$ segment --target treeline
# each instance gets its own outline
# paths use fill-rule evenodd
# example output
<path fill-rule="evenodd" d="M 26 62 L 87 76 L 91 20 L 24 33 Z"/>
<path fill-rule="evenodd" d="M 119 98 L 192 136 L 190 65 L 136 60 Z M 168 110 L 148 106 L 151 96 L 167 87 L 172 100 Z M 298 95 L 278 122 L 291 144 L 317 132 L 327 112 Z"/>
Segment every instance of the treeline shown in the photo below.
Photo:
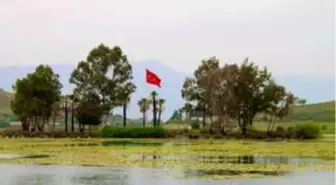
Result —
<path fill-rule="evenodd" d="M 33 132 L 36 131 L 43 131 L 46 124 L 52 123 L 55 128 L 55 122 L 60 115 L 64 116 L 65 122 L 65 131 L 68 132 L 68 119 L 71 124 L 71 132 L 75 131 L 75 125 L 77 122 L 79 131 L 83 132 L 86 125 L 98 125 L 102 123 L 106 123 L 109 116 L 113 113 L 113 109 L 117 107 L 123 107 L 123 125 L 126 126 L 127 116 L 127 105 L 129 104 L 131 94 L 135 92 L 136 88 L 132 81 L 133 77 L 132 67 L 120 47 L 116 46 L 111 48 L 102 44 L 91 50 L 85 60 L 79 62 L 76 68 L 71 74 L 69 82 L 75 86 L 73 93 L 68 95 L 62 95 L 61 92 L 62 85 L 59 79 L 59 75 L 54 73 L 50 66 L 46 65 L 39 65 L 34 72 L 21 79 L 17 79 L 16 83 L 12 86 L 15 92 L 11 105 L 12 110 L 21 122 L 23 131 Z M 160 124 L 161 115 L 164 108 L 164 99 L 158 97 L 157 92 L 152 92 L 151 98 L 143 98 L 138 102 L 139 108 L 143 115 L 143 126 L 146 122 L 147 114 L 151 103 L 153 106 L 153 112 L 154 118 L 153 122 L 154 126 Z"/>
<path fill-rule="evenodd" d="M 21 79 L 17 80 L 13 86 L 15 93 L 11 105 L 12 110 L 21 122 L 23 131 L 31 132 L 44 130 L 45 125 L 52 123 L 62 114 L 65 120 L 65 131 L 68 132 L 68 119 L 71 124 L 71 131 L 74 132 L 76 122 L 79 131 L 83 132 L 86 125 L 98 125 L 102 123 L 106 123 L 109 116 L 113 115 L 113 109 L 117 107 L 123 107 L 123 125 L 126 126 L 127 118 L 127 107 L 130 101 L 131 94 L 136 91 L 136 85 L 132 82 L 133 72 L 127 57 L 118 45 L 112 48 L 101 44 L 91 50 L 85 60 L 79 62 L 77 66 L 71 74 L 69 82 L 75 86 L 73 93 L 68 95 L 61 95 L 62 85 L 57 74 L 47 65 L 39 65 L 34 72 Z M 303 101 L 296 97 L 284 87 L 274 81 L 270 72 L 265 68 L 260 67 L 246 59 L 240 64 L 226 64 L 220 67 L 218 58 L 214 57 L 201 61 L 201 65 L 196 69 L 193 76 L 185 79 L 181 92 L 182 96 L 187 102 L 181 110 L 176 113 L 175 117 L 185 112 L 189 115 L 194 110 L 202 112 L 204 129 L 208 126 L 214 132 L 226 133 L 230 120 L 236 121 L 242 133 L 246 134 L 249 127 L 253 125 L 253 121 L 257 114 L 264 114 L 270 123 L 269 131 L 273 130 L 275 123 L 290 114 L 293 106 Z M 139 109 L 143 116 L 143 127 L 148 121 L 148 112 L 152 106 L 154 127 L 160 125 L 165 100 L 159 97 L 156 92 L 152 92 L 149 98 L 143 98 L 137 101 Z"/>
<path fill-rule="evenodd" d="M 260 67 L 246 58 L 241 64 L 227 64 L 220 66 L 218 58 L 213 57 L 202 61 L 200 66 L 194 71 L 194 75 L 185 79 L 181 93 L 183 98 L 187 101 L 182 110 L 188 113 L 193 110 L 199 110 L 203 112 L 203 125 L 204 129 L 208 125 L 206 120 L 209 120 L 210 129 L 214 132 L 226 133 L 228 128 L 229 123 L 232 119 L 238 125 L 243 135 L 245 135 L 249 127 L 253 126 L 253 121 L 257 114 L 262 114 L 266 120 L 270 123 L 268 129 L 269 132 L 273 130 L 277 121 L 283 119 L 290 114 L 294 105 L 306 102 L 296 97 L 284 87 L 279 84 L 272 78 L 272 74 L 268 71 L 266 67 Z"/>

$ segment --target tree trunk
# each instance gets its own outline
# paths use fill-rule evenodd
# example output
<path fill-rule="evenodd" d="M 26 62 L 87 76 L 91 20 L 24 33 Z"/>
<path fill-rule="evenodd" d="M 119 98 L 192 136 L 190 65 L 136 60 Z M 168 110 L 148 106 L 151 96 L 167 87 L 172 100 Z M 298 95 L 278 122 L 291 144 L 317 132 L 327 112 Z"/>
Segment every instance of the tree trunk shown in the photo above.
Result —
<path fill-rule="evenodd" d="M 156 113 L 157 115 L 156 104 L 156 99 L 154 95 L 153 97 L 153 125 L 155 128 L 157 121 L 156 115 L 157 117 Z"/>
<path fill-rule="evenodd" d="M 45 121 L 46 123 L 46 117 L 45 119 L 42 115 L 41 117 L 38 117 L 37 120 L 37 127 L 38 131 L 43 131 L 44 129 Z"/>
<path fill-rule="evenodd" d="M 126 102 L 123 106 L 123 126 L 126 127 L 127 119 L 127 106 Z"/>
<path fill-rule="evenodd" d="M 277 117 L 275 117 L 272 125 L 270 131 L 273 131 L 277 121 Z"/>
<path fill-rule="evenodd" d="M 206 108 L 204 105 L 203 112 L 203 121 L 202 119 L 203 123 L 203 127 L 205 130 L 206 122 Z"/>
<path fill-rule="evenodd" d="M 147 113 L 143 112 L 143 127 L 145 127 L 146 121 L 146 114 Z"/>
<path fill-rule="evenodd" d="M 272 121 L 272 117 L 271 115 L 268 121 L 268 125 L 267 132 L 269 135 L 270 133 L 271 126 L 273 122 Z"/>
<path fill-rule="evenodd" d="M 82 124 L 80 126 L 80 132 L 84 132 L 85 128 L 85 126 L 86 125 Z"/>
<path fill-rule="evenodd" d="M 75 120 L 74 113 L 74 107 L 72 102 L 71 107 L 71 131 L 74 132 L 75 131 L 74 126 L 74 118 Z"/>
<path fill-rule="evenodd" d="M 243 121 L 241 126 L 242 134 L 245 136 L 247 133 L 248 120 L 244 119 L 241 121 Z"/>
<path fill-rule="evenodd" d="M 66 102 L 65 107 L 65 132 L 68 132 L 68 106 Z"/>
<path fill-rule="evenodd" d="M 29 125 L 30 127 L 29 119 L 25 117 L 23 117 L 21 118 L 21 122 L 22 130 L 25 131 L 29 131 Z"/>
<path fill-rule="evenodd" d="M 158 125 L 160 125 L 161 119 L 161 111 L 158 111 Z"/>

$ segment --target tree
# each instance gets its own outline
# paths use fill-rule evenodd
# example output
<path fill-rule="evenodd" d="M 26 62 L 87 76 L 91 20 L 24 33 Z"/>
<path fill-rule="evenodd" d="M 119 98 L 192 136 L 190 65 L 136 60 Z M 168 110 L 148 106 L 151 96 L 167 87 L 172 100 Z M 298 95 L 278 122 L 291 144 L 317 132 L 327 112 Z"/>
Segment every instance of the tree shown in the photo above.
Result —
<path fill-rule="evenodd" d="M 208 111 L 212 115 L 216 115 L 216 122 L 211 124 L 216 129 L 220 129 L 222 133 L 225 133 L 225 127 L 228 123 L 229 117 L 233 115 L 236 107 L 236 99 L 234 95 L 233 88 L 235 84 L 235 79 L 238 69 L 238 65 L 232 64 L 234 65 L 226 65 L 221 68 L 215 69 L 206 75 L 200 78 L 199 83 L 200 88 L 204 89 L 202 95 L 203 93 L 203 101 L 202 103 L 208 105 Z"/>
<path fill-rule="evenodd" d="M 79 102 L 78 106 L 75 113 L 76 118 L 80 124 L 81 125 L 80 130 L 80 132 L 83 132 L 85 127 L 85 125 L 99 125 L 102 121 L 102 116 L 104 112 L 104 110 L 99 98 L 99 97 L 94 94 L 93 94 L 86 96 L 86 98 Z"/>
<path fill-rule="evenodd" d="M 156 98 L 158 94 L 157 93 L 156 91 L 152 91 L 151 94 L 152 98 L 153 114 L 153 126 L 156 126 L 157 122 L 157 102 Z"/>
<path fill-rule="evenodd" d="M 158 103 L 158 125 L 160 125 L 162 112 L 164 111 L 164 107 L 165 99 L 159 99 L 157 103 Z"/>
<path fill-rule="evenodd" d="M 140 109 L 140 111 L 143 115 L 143 126 L 145 127 L 146 122 L 147 112 L 150 108 L 151 102 L 151 100 L 144 98 L 141 99 L 137 102 L 139 103 L 137 103 Z"/>
<path fill-rule="evenodd" d="M 187 102 L 187 103 L 184 104 L 183 109 L 185 111 L 187 120 L 190 120 L 191 111 L 193 110 L 193 105 L 192 104 Z"/>
<path fill-rule="evenodd" d="M 302 105 L 301 106 L 306 104 L 307 100 L 305 99 L 298 99 L 297 102 L 298 105 Z"/>
<path fill-rule="evenodd" d="M 205 102 L 206 96 L 205 90 L 208 88 L 200 85 L 202 79 L 213 71 L 217 69 L 219 69 L 219 60 L 215 57 L 211 57 L 211 58 L 204 60 L 201 61 L 201 65 L 194 71 L 194 75 L 195 76 L 186 78 L 183 84 L 182 91 L 181 89 L 182 98 L 183 98 L 188 102 L 196 102 L 199 106 L 203 107 L 203 124 L 205 128 L 206 115 L 208 111 L 206 110 L 209 109 L 209 105 Z M 209 85 L 211 84 L 206 84 Z"/>
<path fill-rule="evenodd" d="M 173 114 L 172 115 L 169 120 L 170 121 L 179 120 L 180 121 L 181 120 L 181 116 L 180 115 L 179 110 L 174 110 Z"/>
<path fill-rule="evenodd" d="M 267 96 L 265 89 L 267 89 L 271 84 L 271 75 L 266 68 L 261 68 L 253 63 L 248 61 L 246 58 L 239 67 L 238 72 L 236 78 L 236 83 L 233 91 L 238 105 L 236 112 L 237 112 L 237 120 L 243 134 L 245 135 L 247 131 L 247 127 L 252 125 L 254 117 L 258 112 L 262 112 L 268 109 L 272 102 L 273 98 L 272 96 Z"/>
<path fill-rule="evenodd" d="M 273 130 L 278 120 L 281 120 L 290 114 L 294 106 L 295 101 L 296 97 L 290 92 L 285 92 L 285 90 L 282 86 L 282 90 L 279 94 L 278 92 L 277 100 L 277 104 L 272 104 L 271 108 L 270 106 L 270 111 L 268 112 L 270 116 L 269 124 L 268 129 L 268 133 Z"/>
<path fill-rule="evenodd" d="M 205 115 L 211 116 L 210 117 L 211 126 L 216 130 L 220 129 L 223 134 L 225 133 L 225 129 L 230 119 L 236 119 L 243 134 L 246 134 L 247 128 L 253 124 L 253 120 L 256 114 L 275 109 L 281 98 L 285 98 L 280 92 L 286 92 L 282 86 L 278 86 L 271 77 L 271 73 L 268 72 L 267 68 L 262 68 L 258 66 L 246 59 L 240 65 L 234 64 L 229 65 L 227 64 L 222 67 L 219 66 L 219 61 L 213 57 L 208 60 L 204 60 L 194 73 L 194 77 L 186 78 L 181 91 L 183 98 L 189 102 L 196 102 L 197 109 L 203 108 L 203 124 L 205 128 Z M 282 109 L 280 116 L 286 115 L 289 109 Z"/>
<path fill-rule="evenodd" d="M 133 92 L 135 91 L 136 87 L 132 82 L 133 77 L 132 72 L 132 67 L 128 61 L 127 57 L 118 46 L 111 48 L 102 44 L 99 45 L 99 46 L 91 50 L 85 61 L 79 62 L 76 69 L 71 73 L 70 83 L 75 84 L 74 94 L 79 100 L 86 99 L 85 97 L 94 94 L 98 97 L 103 107 L 105 118 L 104 122 L 106 122 L 108 116 L 113 108 L 120 106 L 123 106 Z"/>
<path fill-rule="evenodd" d="M 14 98 L 11 102 L 11 108 L 14 113 L 18 116 L 22 124 L 22 129 L 25 131 L 37 131 L 35 130 L 43 131 L 45 124 L 48 124 L 53 112 L 55 103 L 59 101 L 60 97 L 61 91 L 62 86 L 59 80 L 59 76 L 53 72 L 53 70 L 47 65 L 40 65 L 36 67 L 34 72 L 29 74 L 24 78 L 18 79 L 13 87 L 14 91 L 15 91 Z"/>

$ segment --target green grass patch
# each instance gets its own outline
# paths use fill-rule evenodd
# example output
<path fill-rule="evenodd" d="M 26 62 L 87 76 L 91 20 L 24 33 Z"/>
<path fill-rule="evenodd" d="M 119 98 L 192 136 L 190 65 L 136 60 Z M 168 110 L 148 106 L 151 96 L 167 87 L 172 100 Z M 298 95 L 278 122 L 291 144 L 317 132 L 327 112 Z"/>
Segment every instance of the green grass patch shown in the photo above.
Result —
<path fill-rule="evenodd" d="M 162 127 L 118 127 L 110 126 L 106 126 L 101 130 L 100 135 L 102 137 L 121 138 L 163 138 L 167 136 L 166 132 L 165 131 Z"/>

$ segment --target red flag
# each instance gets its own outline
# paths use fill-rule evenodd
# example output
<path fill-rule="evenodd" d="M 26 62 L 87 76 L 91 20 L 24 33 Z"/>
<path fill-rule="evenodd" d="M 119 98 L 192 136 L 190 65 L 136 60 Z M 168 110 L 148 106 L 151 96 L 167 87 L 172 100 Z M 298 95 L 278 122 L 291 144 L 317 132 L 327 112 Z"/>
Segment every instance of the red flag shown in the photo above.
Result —
<path fill-rule="evenodd" d="M 155 85 L 159 87 L 161 87 L 161 79 L 154 73 L 147 69 L 146 70 L 146 82 L 150 84 Z"/>

